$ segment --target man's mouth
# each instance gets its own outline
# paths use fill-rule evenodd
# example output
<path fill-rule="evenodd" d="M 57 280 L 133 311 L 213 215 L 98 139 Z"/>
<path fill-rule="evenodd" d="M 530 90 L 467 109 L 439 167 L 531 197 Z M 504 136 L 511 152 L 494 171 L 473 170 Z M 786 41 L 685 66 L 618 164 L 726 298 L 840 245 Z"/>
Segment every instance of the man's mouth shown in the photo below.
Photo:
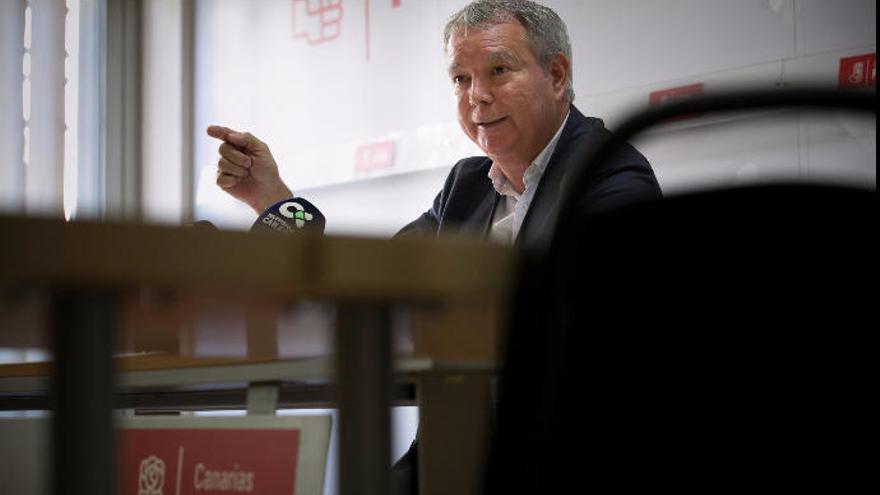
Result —
<path fill-rule="evenodd" d="M 476 126 L 479 127 L 486 128 L 490 128 L 500 123 L 506 119 L 506 117 L 500 117 L 500 118 L 489 120 L 484 121 L 480 122 L 476 122 Z"/>

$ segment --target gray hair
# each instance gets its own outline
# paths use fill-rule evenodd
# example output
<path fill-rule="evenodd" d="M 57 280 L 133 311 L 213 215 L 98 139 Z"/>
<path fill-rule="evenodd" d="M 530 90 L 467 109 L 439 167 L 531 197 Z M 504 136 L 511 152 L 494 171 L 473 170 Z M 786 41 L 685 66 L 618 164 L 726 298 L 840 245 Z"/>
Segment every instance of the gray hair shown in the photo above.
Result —
<path fill-rule="evenodd" d="M 444 46 L 448 45 L 450 38 L 461 30 L 470 28 L 479 29 L 506 22 L 517 21 L 525 28 L 531 48 L 538 61 L 545 69 L 549 69 L 551 63 L 557 54 L 561 53 L 569 60 L 569 72 L 566 87 L 566 96 L 569 102 L 573 102 L 574 96 L 571 69 L 572 59 L 571 46 L 565 23 L 561 19 L 552 9 L 528 0 L 475 0 L 449 18 L 444 30 Z"/>

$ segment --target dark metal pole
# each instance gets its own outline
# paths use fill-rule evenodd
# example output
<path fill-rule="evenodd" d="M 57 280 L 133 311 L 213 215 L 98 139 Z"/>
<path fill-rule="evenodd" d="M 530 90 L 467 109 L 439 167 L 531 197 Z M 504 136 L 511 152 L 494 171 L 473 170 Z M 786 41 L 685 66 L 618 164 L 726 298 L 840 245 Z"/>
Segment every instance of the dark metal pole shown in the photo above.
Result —
<path fill-rule="evenodd" d="M 390 490 L 390 408 L 391 392 L 390 309 L 384 304 L 348 304 L 340 307 L 336 337 L 336 368 L 339 398 L 340 436 L 340 494 L 345 495 L 387 495 Z"/>
<path fill-rule="evenodd" d="M 54 369 L 52 391 L 54 400 L 52 485 L 55 495 L 87 494 L 92 495 L 110 495 L 114 493 L 115 471 L 113 448 L 112 394 L 112 339 L 116 318 L 115 296 L 109 292 L 66 291 L 57 293 L 53 301 L 52 320 L 54 331 Z"/>

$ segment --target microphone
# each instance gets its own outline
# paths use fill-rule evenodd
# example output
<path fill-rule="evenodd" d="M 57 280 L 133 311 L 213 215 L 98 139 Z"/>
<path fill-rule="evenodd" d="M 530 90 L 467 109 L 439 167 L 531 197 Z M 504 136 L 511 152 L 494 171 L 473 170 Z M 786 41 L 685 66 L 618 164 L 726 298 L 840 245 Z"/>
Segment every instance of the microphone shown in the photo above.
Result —
<path fill-rule="evenodd" d="M 267 231 L 287 234 L 301 231 L 318 234 L 323 234 L 326 222 L 323 214 L 306 199 L 294 197 L 276 203 L 264 211 L 257 219 L 251 227 L 251 232 Z"/>
<path fill-rule="evenodd" d="M 219 230 L 214 224 L 209 221 L 205 220 L 200 220 L 184 225 L 188 228 L 199 231 L 217 231 Z"/>

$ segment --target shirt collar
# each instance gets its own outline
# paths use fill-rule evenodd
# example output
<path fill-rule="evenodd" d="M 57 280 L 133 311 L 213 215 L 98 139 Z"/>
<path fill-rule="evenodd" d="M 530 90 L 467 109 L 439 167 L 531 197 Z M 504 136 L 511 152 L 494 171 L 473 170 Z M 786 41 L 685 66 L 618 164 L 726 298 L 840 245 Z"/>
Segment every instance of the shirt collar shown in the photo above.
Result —
<path fill-rule="evenodd" d="M 534 159 L 524 173 L 523 179 L 525 187 L 523 194 L 528 190 L 536 186 L 548 164 L 562 133 L 570 114 L 570 109 L 560 126 L 550 141 L 540 153 Z M 488 176 L 492 182 L 494 189 L 500 194 L 506 196 L 511 196 L 518 200 L 521 196 L 507 179 L 500 168 L 493 163 L 490 168 Z"/>

